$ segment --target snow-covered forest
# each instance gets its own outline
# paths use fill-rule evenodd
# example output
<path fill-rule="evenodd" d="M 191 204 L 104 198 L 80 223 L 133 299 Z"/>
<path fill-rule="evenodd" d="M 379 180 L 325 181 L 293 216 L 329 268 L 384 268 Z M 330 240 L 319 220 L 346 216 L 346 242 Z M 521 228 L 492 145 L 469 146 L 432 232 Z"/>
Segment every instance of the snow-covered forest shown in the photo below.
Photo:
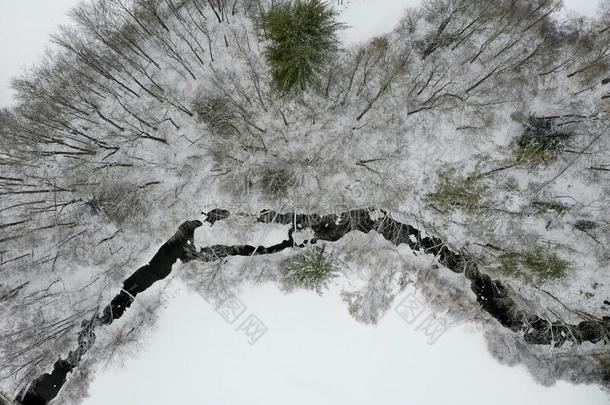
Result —
<path fill-rule="evenodd" d="M 559 0 L 427 0 L 407 11 L 391 32 L 354 45 L 343 45 L 338 36 L 347 27 L 336 18 L 343 1 L 189 0 L 88 0 L 71 10 L 72 23 L 51 36 L 54 46 L 41 61 L 13 80 L 17 103 L 0 111 L 0 312 L 0 391 L 18 403 L 81 402 L 95 368 L 128 351 L 150 330 L 164 297 L 145 289 L 172 274 L 218 307 L 247 286 L 271 281 L 285 293 L 304 288 L 322 296 L 331 283 L 344 282 L 344 305 L 355 321 L 374 325 L 393 307 L 397 294 L 412 286 L 432 309 L 455 324 L 474 323 L 483 327 L 490 352 L 502 363 L 526 365 L 536 380 L 547 385 L 559 380 L 610 386 L 610 3 L 603 0 L 597 18 L 556 18 L 563 6 Z"/>

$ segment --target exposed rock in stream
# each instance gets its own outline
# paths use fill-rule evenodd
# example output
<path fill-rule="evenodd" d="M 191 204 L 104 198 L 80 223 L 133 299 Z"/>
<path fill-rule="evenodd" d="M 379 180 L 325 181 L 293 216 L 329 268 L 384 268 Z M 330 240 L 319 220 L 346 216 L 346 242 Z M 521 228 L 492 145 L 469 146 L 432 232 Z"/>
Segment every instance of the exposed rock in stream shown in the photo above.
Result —
<path fill-rule="evenodd" d="M 197 250 L 194 244 L 194 230 L 204 224 L 197 220 L 184 222 L 173 236 L 161 247 L 148 264 L 135 271 L 124 283 L 122 289 L 100 315 L 83 322 L 78 339 L 78 348 L 70 352 L 66 359 L 60 359 L 55 363 L 53 372 L 41 375 L 25 388 L 16 400 L 19 404 L 28 405 L 46 404 L 57 396 L 68 375 L 79 363 L 82 357 L 96 340 L 94 331 L 97 326 L 110 324 L 122 316 L 138 294 L 142 293 L 156 282 L 168 276 L 177 260 L 184 262 L 195 261 L 211 262 L 228 256 L 245 256 L 273 254 L 290 248 L 301 248 L 319 241 L 335 242 L 351 232 L 376 232 L 395 245 L 406 244 L 414 251 L 434 255 L 439 263 L 455 273 L 462 274 L 470 281 L 470 286 L 483 310 L 487 312 L 503 326 L 516 333 L 521 333 L 525 341 L 531 344 L 561 346 L 567 342 L 578 344 L 586 342 L 607 344 L 610 340 L 610 318 L 582 314 L 583 320 L 576 324 L 569 324 L 559 321 L 550 321 L 536 314 L 523 312 L 516 304 L 507 285 L 484 274 L 476 263 L 468 254 L 450 249 L 442 240 L 424 234 L 412 226 L 395 220 L 383 211 L 374 209 L 356 209 L 336 215 L 321 216 L 317 214 L 280 213 L 273 211 L 264 211 L 252 220 L 260 223 L 290 225 L 286 240 L 270 247 L 243 245 L 212 245 Z M 232 214 L 226 210 L 217 209 L 209 212 L 206 221 L 213 226 L 215 222 L 224 220 Z M 294 231 L 313 230 L 314 238 L 301 244 L 295 244 L 293 237 Z"/>

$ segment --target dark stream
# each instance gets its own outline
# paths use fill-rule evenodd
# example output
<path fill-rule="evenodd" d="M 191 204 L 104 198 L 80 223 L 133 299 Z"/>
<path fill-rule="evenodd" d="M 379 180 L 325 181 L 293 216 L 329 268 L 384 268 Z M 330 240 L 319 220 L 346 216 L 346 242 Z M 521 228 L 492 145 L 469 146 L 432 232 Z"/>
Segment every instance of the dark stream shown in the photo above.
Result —
<path fill-rule="evenodd" d="M 412 226 L 398 222 L 385 213 L 372 220 L 369 209 L 357 209 L 334 215 L 321 216 L 316 214 L 279 213 L 272 211 L 263 211 L 255 220 L 259 223 L 291 225 L 286 240 L 270 247 L 243 245 L 215 245 L 204 247 L 197 251 L 194 245 L 194 230 L 204 224 L 197 220 L 184 222 L 173 236 L 161 247 L 148 264 L 140 268 L 124 281 L 123 288 L 100 314 L 89 320 L 84 320 L 78 338 L 78 347 L 69 353 L 66 359 L 58 359 L 52 372 L 41 375 L 19 394 L 16 403 L 24 405 L 44 405 L 55 398 L 66 381 L 67 375 L 79 364 L 82 357 L 95 341 L 95 327 L 102 325 L 107 325 L 120 318 L 138 294 L 142 293 L 157 281 L 166 278 L 171 272 L 173 264 L 178 260 L 187 262 L 195 260 L 209 262 L 230 256 L 246 256 L 272 254 L 291 248 L 301 248 L 319 241 L 336 242 L 347 234 L 356 231 L 366 233 L 375 231 L 395 245 L 407 244 L 412 250 L 434 255 L 439 263 L 456 273 L 463 274 L 468 280 L 480 306 L 505 327 L 517 333 L 522 333 L 525 341 L 531 344 L 561 346 L 565 343 L 601 342 L 608 343 L 610 339 L 610 317 L 587 316 L 578 324 L 569 324 L 558 321 L 550 321 L 536 314 L 524 313 L 511 296 L 509 287 L 481 272 L 477 264 L 468 254 L 451 250 L 441 239 L 425 236 Z M 299 245 L 294 244 L 293 231 L 311 229 L 315 236 L 311 240 Z M 206 219 L 211 225 L 230 216 L 230 211 L 217 209 L 209 212 Z"/>

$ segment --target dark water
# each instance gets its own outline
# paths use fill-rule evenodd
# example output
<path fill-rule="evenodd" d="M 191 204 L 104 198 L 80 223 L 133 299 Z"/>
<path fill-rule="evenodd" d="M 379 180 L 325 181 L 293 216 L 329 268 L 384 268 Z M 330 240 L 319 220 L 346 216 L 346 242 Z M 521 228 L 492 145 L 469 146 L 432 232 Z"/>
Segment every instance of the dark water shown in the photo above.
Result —
<path fill-rule="evenodd" d="M 32 382 L 29 387 L 23 390 L 16 399 L 17 403 L 25 405 L 42 405 L 46 404 L 55 398 L 66 381 L 67 375 L 79 364 L 82 357 L 95 342 L 95 328 L 100 325 L 109 324 L 121 317 L 139 293 L 143 292 L 156 282 L 165 278 L 171 273 L 172 266 L 178 259 L 185 260 L 190 247 L 192 247 L 194 238 L 194 230 L 202 225 L 202 221 L 187 221 L 181 225 L 176 233 L 165 243 L 161 247 L 148 264 L 135 271 L 129 278 L 124 281 L 122 290 L 112 300 L 98 318 L 97 313 L 92 320 L 83 321 L 81 330 L 78 337 L 78 348 L 70 352 L 66 359 L 59 358 L 55 363 L 53 371 L 41 375 Z"/>
<path fill-rule="evenodd" d="M 179 260 L 186 262 L 194 260 L 208 262 L 231 256 L 246 256 L 272 254 L 291 248 L 299 248 L 322 241 L 335 242 L 351 232 L 377 232 L 393 244 L 407 244 L 412 250 L 434 255 L 441 264 L 450 270 L 467 278 L 480 306 L 506 328 L 523 334 L 525 341 L 531 344 L 560 346 L 569 341 L 575 343 L 609 341 L 610 317 L 591 317 L 576 324 L 549 321 L 535 314 L 528 314 L 518 307 L 510 292 L 508 286 L 482 272 L 472 257 L 465 253 L 452 250 L 440 239 L 423 235 L 419 230 L 407 224 L 400 223 L 384 213 L 377 219 L 372 219 L 368 209 L 359 209 L 345 212 L 339 215 L 328 215 L 285 213 L 265 211 L 255 218 L 255 222 L 291 225 L 287 233 L 287 239 L 278 244 L 269 247 L 244 245 L 215 245 L 204 247 L 197 251 L 194 246 L 194 230 L 204 224 L 197 220 L 184 222 L 177 231 L 158 251 L 149 263 L 136 270 L 124 283 L 122 289 L 100 315 L 83 322 L 78 340 L 79 346 L 64 359 L 58 359 L 52 372 L 43 374 L 33 381 L 19 396 L 17 402 L 24 405 L 46 404 L 57 396 L 68 375 L 79 363 L 81 358 L 96 340 L 94 331 L 97 326 L 110 324 L 121 317 L 137 295 L 145 291 L 156 282 L 165 278 L 171 273 L 173 264 Z M 314 238 L 299 245 L 294 244 L 293 235 L 294 230 L 311 229 L 314 233 Z M 209 212 L 206 220 L 211 225 L 230 216 L 229 211 L 217 209 Z"/>
<path fill-rule="evenodd" d="M 271 211 L 264 212 L 257 218 L 257 222 L 292 224 L 298 228 L 308 228 L 313 230 L 317 239 L 328 241 L 337 241 L 349 232 L 356 231 L 366 233 L 374 231 L 380 234 L 387 240 L 396 245 L 407 244 L 412 250 L 434 255 L 441 264 L 453 272 L 463 274 L 470 282 L 471 288 L 482 308 L 506 327 L 516 332 L 523 332 L 525 341 L 534 344 L 561 346 L 568 341 L 578 344 L 586 342 L 610 341 L 610 317 L 591 317 L 574 325 L 558 322 L 550 322 L 535 314 L 524 313 L 512 298 L 508 286 L 480 271 L 476 261 L 468 254 L 451 250 L 443 241 L 437 238 L 425 236 L 417 229 L 407 224 L 400 223 L 384 213 L 380 219 L 372 220 L 368 208 L 345 212 L 339 215 L 329 215 L 325 216 L 296 214 L 290 213 L 284 214 Z"/>

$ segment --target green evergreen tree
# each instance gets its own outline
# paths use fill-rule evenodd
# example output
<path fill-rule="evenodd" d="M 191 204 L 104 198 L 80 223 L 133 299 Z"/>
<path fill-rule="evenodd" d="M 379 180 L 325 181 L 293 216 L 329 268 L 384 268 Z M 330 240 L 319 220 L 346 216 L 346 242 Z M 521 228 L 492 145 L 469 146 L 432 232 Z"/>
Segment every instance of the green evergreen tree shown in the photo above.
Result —
<path fill-rule="evenodd" d="M 262 25 L 267 37 L 271 42 L 266 51 L 266 57 L 271 69 L 275 87 L 283 95 L 295 92 L 301 92 L 318 80 L 325 63 L 338 48 L 339 41 L 336 34 L 344 25 L 335 21 L 336 12 L 322 0 L 297 0 L 295 1 L 283 1 L 274 5 L 263 15 Z"/>

